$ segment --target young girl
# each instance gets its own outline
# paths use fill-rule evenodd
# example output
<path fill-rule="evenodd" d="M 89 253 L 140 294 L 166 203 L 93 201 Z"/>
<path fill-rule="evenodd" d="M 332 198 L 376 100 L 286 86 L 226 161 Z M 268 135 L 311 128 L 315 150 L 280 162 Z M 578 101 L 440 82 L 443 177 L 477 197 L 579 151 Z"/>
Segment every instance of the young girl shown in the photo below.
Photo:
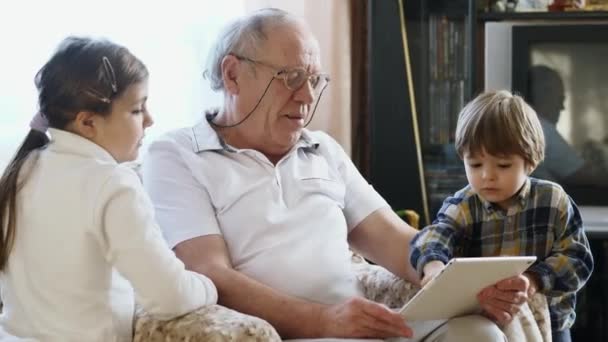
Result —
<path fill-rule="evenodd" d="M 120 163 L 135 160 L 146 128 L 153 123 L 146 107 L 148 71 L 144 65 L 125 48 L 107 41 L 70 37 L 63 41 L 54 55 L 37 74 L 35 82 L 39 93 L 39 112 L 31 123 L 32 128 L 0 180 L 0 221 L 2 228 L 0 239 L 0 283 L 4 305 L 0 319 L 0 327 L 11 335 L 45 341 L 131 341 L 134 312 L 134 288 L 138 302 L 147 312 L 169 319 L 217 301 L 217 293 L 213 284 L 207 277 L 188 271 L 167 247 L 155 222 L 153 209 L 135 172 Z"/>

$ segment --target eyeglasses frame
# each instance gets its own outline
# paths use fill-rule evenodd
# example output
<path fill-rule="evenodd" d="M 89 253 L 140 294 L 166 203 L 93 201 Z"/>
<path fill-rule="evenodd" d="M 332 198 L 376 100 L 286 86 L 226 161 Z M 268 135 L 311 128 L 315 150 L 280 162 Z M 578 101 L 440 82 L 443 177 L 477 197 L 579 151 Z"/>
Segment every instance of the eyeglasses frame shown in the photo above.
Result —
<path fill-rule="evenodd" d="M 331 80 L 330 76 L 325 73 L 312 73 L 303 68 L 299 67 L 289 68 L 280 68 L 276 66 L 266 62 L 235 54 L 230 54 L 239 60 L 246 61 L 255 64 L 261 65 L 273 70 L 274 71 L 273 78 L 279 79 L 283 80 L 283 82 L 286 88 L 292 91 L 298 91 L 307 81 L 311 85 L 310 81 L 311 77 L 316 76 L 321 77 L 325 79 L 325 85 L 319 91 L 319 96 L 327 86 Z M 296 90 L 289 86 L 286 75 L 294 71 L 301 71 L 306 75 L 304 83 L 299 87 Z M 316 86 L 312 89 L 316 91 Z"/>

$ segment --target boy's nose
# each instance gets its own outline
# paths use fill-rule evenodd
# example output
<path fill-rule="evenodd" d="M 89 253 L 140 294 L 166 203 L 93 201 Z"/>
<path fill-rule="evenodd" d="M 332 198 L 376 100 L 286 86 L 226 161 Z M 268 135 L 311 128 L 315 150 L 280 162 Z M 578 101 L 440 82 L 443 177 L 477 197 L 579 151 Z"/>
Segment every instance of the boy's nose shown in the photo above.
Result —
<path fill-rule="evenodd" d="M 483 179 L 490 180 L 494 179 L 495 175 L 495 172 L 493 170 L 489 169 L 484 169 L 482 173 L 482 175 Z"/>

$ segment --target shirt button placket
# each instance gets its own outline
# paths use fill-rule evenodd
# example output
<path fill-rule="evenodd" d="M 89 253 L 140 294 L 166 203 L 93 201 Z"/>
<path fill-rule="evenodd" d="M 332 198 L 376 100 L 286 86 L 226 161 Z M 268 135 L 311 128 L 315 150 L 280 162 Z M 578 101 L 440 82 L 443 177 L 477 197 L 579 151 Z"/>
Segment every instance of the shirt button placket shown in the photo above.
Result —
<path fill-rule="evenodd" d="M 275 167 L 274 172 L 275 183 L 277 188 L 277 196 L 279 197 L 280 201 L 285 207 L 287 206 L 284 199 L 282 186 L 280 173 L 278 169 L 278 168 Z"/>
<path fill-rule="evenodd" d="M 280 190 L 282 188 L 281 183 L 281 179 L 280 174 L 276 168 L 274 172 L 275 183 Z"/>

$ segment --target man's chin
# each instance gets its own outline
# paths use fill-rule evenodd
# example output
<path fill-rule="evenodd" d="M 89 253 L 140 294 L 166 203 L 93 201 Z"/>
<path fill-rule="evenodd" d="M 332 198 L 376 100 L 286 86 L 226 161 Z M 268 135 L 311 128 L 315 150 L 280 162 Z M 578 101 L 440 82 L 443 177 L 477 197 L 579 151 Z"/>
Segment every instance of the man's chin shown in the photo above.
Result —
<path fill-rule="evenodd" d="M 293 133 L 292 132 L 291 139 L 292 145 L 296 143 L 300 138 L 302 134 L 302 129 L 299 129 L 299 130 Z"/>
<path fill-rule="evenodd" d="M 276 144 L 277 147 L 281 145 L 280 149 L 287 151 L 289 151 L 297 143 L 301 136 L 301 130 L 297 131 L 295 131 L 288 134 L 283 135 L 280 140 L 279 142 L 275 140 Z"/>

